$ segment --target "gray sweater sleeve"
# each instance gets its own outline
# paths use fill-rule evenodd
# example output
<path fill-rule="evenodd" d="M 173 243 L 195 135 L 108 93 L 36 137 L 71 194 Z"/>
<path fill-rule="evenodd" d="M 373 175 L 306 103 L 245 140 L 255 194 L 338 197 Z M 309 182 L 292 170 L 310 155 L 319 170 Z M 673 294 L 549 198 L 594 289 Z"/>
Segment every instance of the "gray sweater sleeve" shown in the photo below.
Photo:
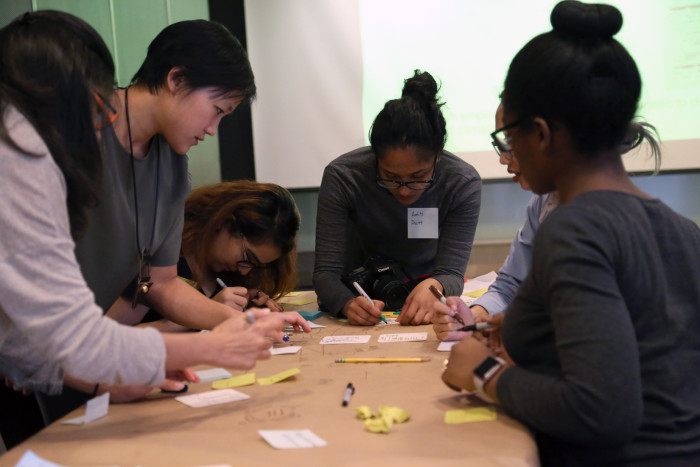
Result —
<path fill-rule="evenodd" d="M 0 295 L 0 373 L 24 389 L 53 393 L 60 392 L 63 372 L 90 382 L 159 385 L 164 378 L 165 346 L 162 338 L 156 330 L 123 326 L 103 316 L 84 280 L 74 254 L 75 246 L 71 237 L 66 206 L 66 187 L 62 174 L 33 128 L 15 111 L 10 135 L 25 148 L 40 156 L 28 156 L 0 143 L 0 163 L 4 168 L 0 175 L 0 183 L 4 191 L 0 201 Z"/>
<path fill-rule="evenodd" d="M 639 429 L 643 409 L 638 346 L 627 306 L 619 288 L 614 262 L 614 236 L 593 218 L 554 212 L 550 221 L 542 224 L 536 236 L 533 251 L 533 269 L 524 282 L 507 314 L 502 332 L 507 349 L 518 365 L 504 371 L 498 382 L 497 390 L 499 399 L 507 411 L 536 430 L 576 444 L 594 446 L 612 445 L 628 442 Z"/>
<path fill-rule="evenodd" d="M 459 189 L 452 193 L 445 193 L 445 204 L 447 213 L 440 229 L 437 253 L 432 277 L 442 284 L 445 296 L 461 296 L 464 285 L 464 277 L 471 251 L 480 212 L 481 198 L 481 180 L 475 171 L 472 179 L 465 178 Z"/>
<path fill-rule="evenodd" d="M 348 246 L 348 239 L 351 205 L 347 192 L 343 189 L 345 185 L 341 181 L 335 168 L 330 166 L 325 169 L 319 193 L 318 202 L 316 232 L 315 263 L 313 278 L 314 288 L 321 303 L 332 315 L 339 316 L 345 303 L 355 296 L 341 281 L 345 265 L 345 256 Z"/>

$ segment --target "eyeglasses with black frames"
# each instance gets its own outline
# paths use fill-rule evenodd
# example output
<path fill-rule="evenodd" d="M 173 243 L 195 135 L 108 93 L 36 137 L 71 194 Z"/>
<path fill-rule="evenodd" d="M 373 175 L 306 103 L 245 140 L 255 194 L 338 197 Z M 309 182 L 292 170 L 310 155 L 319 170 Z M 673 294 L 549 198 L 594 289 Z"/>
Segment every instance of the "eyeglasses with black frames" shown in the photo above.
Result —
<path fill-rule="evenodd" d="M 429 180 L 417 180 L 404 182 L 396 180 L 386 179 L 381 178 L 379 173 L 378 162 L 376 168 L 377 172 L 376 181 L 379 186 L 391 190 L 398 189 L 404 186 L 413 190 L 426 190 L 434 183 L 434 179 L 438 155 L 436 155 L 434 161 L 431 177 Z"/>
<path fill-rule="evenodd" d="M 112 125 L 118 119 L 118 113 L 114 107 L 110 104 L 109 100 L 105 99 L 99 92 L 95 91 L 93 95 L 96 102 L 98 111 L 97 115 L 97 119 L 95 123 L 95 130 L 100 131 Z"/>
<path fill-rule="evenodd" d="M 495 131 L 490 134 L 492 139 L 492 146 L 500 157 L 502 157 L 508 161 L 511 161 L 513 157 L 512 150 L 511 141 L 504 132 L 517 126 L 522 122 L 522 118 L 495 130 Z"/>
<path fill-rule="evenodd" d="M 242 254 L 243 260 L 236 262 L 238 268 L 247 270 L 258 269 L 266 269 L 271 266 L 268 264 L 264 264 L 260 263 L 253 253 L 248 251 L 245 246 L 245 237 L 241 237 L 242 239 Z"/>

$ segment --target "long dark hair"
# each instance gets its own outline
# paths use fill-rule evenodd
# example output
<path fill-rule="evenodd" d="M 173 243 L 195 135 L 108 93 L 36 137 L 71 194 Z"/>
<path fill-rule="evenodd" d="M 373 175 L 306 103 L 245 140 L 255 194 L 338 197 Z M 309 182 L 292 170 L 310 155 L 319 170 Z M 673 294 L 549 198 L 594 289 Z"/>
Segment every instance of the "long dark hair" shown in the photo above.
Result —
<path fill-rule="evenodd" d="M 114 82 L 114 65 L 109 51 L 97 32 L 85 22 L 74 16 L 60 11 L 42 10 L 22 15 L 0 31 L 0 138 L 15 149 L 21 150 L 9 135 L 4 118 L 6 108 L 11 105 L 18 109 L 33 126 L 46 144 L 52 156 L 64 175 L 67 187 L 67 203 L 72 235 L 75 240 L 86 227 L 86 209 L 98 203 L 98 187 L 102 164 L 92 116 L 96 109 L 94 93 L 99 92 L 104 96 L 110 96 Z"/>
<path fill-rule="evenodd" d="M 192 90 L 209 87 L 214 88 L 217 95 L 240 97 L 244 102 L 252 100 L 256 93 L 256 89 L 253 72 L 246 53 L 239 41 L 220 23 L 204 20 L 192 20 L 178 22 L 168 26 L 159 33 L 149 46 L 147 55 L 142 65 L 132 79 L 133 84 L 146 86 L 151 93 L 155 93 L 166 84 L 168 73 L 174 68 L 179 68 L 178 77 L 183 79 L 185 89 Z"/>
<path fill-rule="evenodd" d="M 421 156 L 426 159 L 432 158 L 443 149 L 447 138 L 446 123 L 440 107 L 445 104 L 439 101 L 438 94 L 440 88 L 430 73 L 415 70 L 413 76 L 405 80 L 401 98 L 388 101 L 375 119 L 370 130 L 369 140 L 376 156 L 381 158 L 385 150 L 411 146 L 422 150 Z"/>
<path fill-rule="evenodd" d="M 269 242 L 281 249 L 281 256 L 265 269 L 253 269 L 243 278 L 237 276 L 231 278 L 229 285 L 237 284 L 260 289 L 273 298 L 290 291 L 296 286 L 295 262 L 296 258 L 296 238 L 300 223 L 300 216 L 293 198 L 287 189 L 275 184 L 241 180 L 205 186 L 193 190 L 189 196 L 185 208 L 185 221 L 183 230 L 182 249 L 185 256 L 193 257 L 195 264 L 190 264 L 195 280 L 199 281 L 206 272 L 206 261 L 208 250 L 217 234 L 225 228 L 231 236 L 243 236 L 252 244 Z M 227 273 L 221 273 L 222 278 L 227 279 Z"/>
<path fill-rule="evenodd" d="M 541 117 L 552 126 L 563 125 L 571 135 L 574 147 L 583 155 L 593 155 L 606 150 L 624 151 L 631 144 L 639 144 L 640 138 L 650 140 L 658 168 L 659 161 L 658 144 L 655 144 L 653 127 L 646 125 L 632 125 L 635 116 L 641 91 L 641 77 L 635 62 L 628 52 L 613 36 L 621 29 L 623 20 L 620 11 L 613 6 L 602 4 L 586 4 L 571 0 L 557 3 L 551 14 L 552 31 L 537 36 L 528 42 L 516 55 L 510 65 L 501 97 L 506 111 L 525 121 L 520 125 L 527 125 L 532 117 Z"/>

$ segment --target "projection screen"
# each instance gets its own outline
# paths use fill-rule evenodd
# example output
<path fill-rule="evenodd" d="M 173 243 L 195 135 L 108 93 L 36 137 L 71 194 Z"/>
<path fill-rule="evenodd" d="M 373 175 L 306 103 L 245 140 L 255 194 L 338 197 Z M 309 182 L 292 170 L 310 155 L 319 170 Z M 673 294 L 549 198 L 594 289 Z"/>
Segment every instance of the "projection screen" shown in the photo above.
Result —
<path fill-rule="evenodd" d="M 258 97 L 252 106 L 256 178 L 292 188 L 319 187 L 324 166 L 338 155 L 367 144 L 369 127 L 386 100 L 399 97 L 404 79 L 412 75 L 414 69 L 429 71 L 442 85 L 441 92 L 448 129 L 447 149 L 476 167 L 483 178 L 508 178 L 491 147 L 489 134 L 493 129 L 493 116 L 508 65 L 515 53 L 534 35 L 550 30 L 549 15 L 556 0 L 247 0 L 245 4 L 248 50 L 258 86 Z M 640 68 L 644 87 L 638 115 L 658 128 L 662 142 L 662 171 L 700 169 L 700 0 L 612 0 L 622 11 L 625 25 L 616 37 L 627 47 Z M 625 157 L 626 168 L 634 173 L 654 169 L 644 148 Z"/>

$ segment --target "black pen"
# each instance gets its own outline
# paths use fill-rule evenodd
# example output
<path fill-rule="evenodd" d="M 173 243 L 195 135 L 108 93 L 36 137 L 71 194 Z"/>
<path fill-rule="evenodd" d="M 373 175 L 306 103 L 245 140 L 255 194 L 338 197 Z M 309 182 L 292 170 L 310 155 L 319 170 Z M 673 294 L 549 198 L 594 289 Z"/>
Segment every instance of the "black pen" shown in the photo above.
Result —
<path fill-rule="evenodd" d="M 484 322 L 463 326 L 462 328 L 457 329 L 457 331 L 463 331 L 461 332 L 472 331 L 481 331 L 481 330 L 499 327 L 496 325 Z"/>
<path fill-rule="evenodd" d="M 429 288 L 429 289 L 441 303 L 447 305 L 446 299 L 442 293 L 433 285 L 432 284 Z M 456 310 L 452 316 L 452 318 L 464 326 L 466 324 L 463 320 L 461 316 Z"/>
<path fill-rule="evenodd" d="M 351 397 L 354 393 L 355 389 L 352 383 L 348 383 L 348 384 L 345 391 L 342 403 L 342 406 L 345 407 L 348 405 Z"/>

